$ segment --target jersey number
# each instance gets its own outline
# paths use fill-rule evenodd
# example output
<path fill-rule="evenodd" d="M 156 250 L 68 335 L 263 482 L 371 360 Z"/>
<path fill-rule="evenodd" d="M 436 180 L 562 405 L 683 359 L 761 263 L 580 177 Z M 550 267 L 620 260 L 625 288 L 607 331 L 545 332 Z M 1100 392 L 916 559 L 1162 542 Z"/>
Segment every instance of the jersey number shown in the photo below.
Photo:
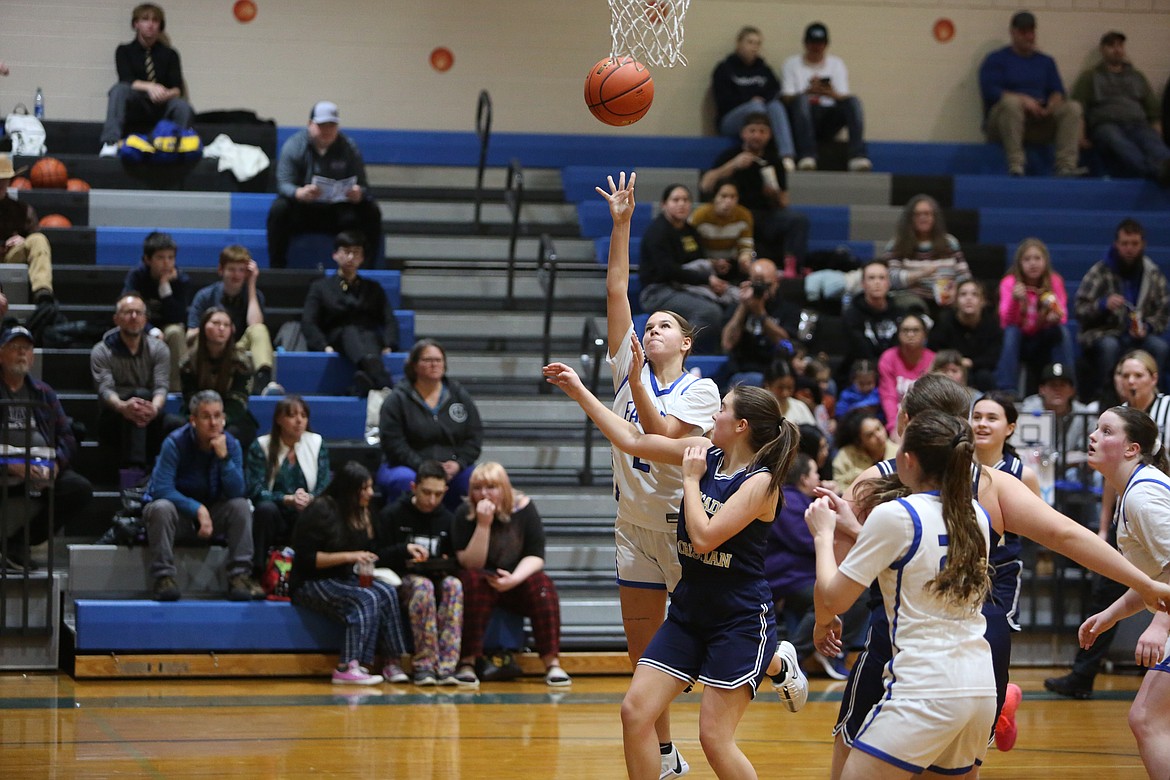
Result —
<path fill-rule="evenodd" d="M 651 469 L 650 464 L 641 460 L 640 458 L 634 457 L 632 465 L 634 469 L 649 473 Z"/>

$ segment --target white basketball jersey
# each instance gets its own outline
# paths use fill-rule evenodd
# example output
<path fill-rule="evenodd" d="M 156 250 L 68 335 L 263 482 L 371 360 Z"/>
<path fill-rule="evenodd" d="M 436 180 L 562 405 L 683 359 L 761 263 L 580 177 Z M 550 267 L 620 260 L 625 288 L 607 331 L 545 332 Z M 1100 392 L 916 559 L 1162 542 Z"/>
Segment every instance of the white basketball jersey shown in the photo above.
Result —
<path fill-rule="evenodd" d="M 996 694 L 990 647 L 984 637 L 985 619 L 978 609 L 966 612 L 948 604 L 927 586 L 938 574 L 947 553 L 947 534 L 938 494 L 921 493 L 880 505 L 871 512 L 855 544 L 840 566 L 840 571 L 855 582 L 866 585 L 878 579 L 889 623 L 893 657 L 885 670 L 887 698 L 949 698 Z M 985 511 L 973 502 L 986 549 L 990 543 L 990 522 Z"/>
<path fill-rule="evenodd" d="M 617 520 L 655 530 L 672 532 L 676 530 L 682 491 L 681 466 L 644 462 L 613 447 L 612 453 L 615 495 L 618 505 Z M 641 378 L 660 414 L 672 416 L 706 433 L 713 425 L 713 416 L 718 411 L 721 400 L 717 386 L 711 379 L 697 377 L 685 372 L 667 387 L 659 387 L 648 364 L 643 366 Z M 630 326 L 616 353 L 607 359 L 611 366 L 615 391 L 614 412 L 642 429 L 627 378 L 632 359 L 630 338 L 634 331 Z"/>
<path fill-rule="evenodd" d="M 1130 476 L 1126 488 L 1119 501 L 1117 529 L 1119 549 L 1128 560 L 1149 577 L 1166 582 L 1165 572 L 1170 565 L 1170 477 L 1152 466 L 1140 465 Z"/>

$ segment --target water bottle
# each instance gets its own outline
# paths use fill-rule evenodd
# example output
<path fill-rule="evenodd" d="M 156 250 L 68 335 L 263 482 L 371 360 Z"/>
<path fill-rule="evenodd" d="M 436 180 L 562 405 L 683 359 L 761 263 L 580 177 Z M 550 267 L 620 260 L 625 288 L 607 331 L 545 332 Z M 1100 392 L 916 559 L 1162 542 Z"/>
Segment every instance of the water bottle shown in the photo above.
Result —
<path fill-rule="evenodd" d="M 37 87 L 34 102 L 34 117 L 42 121 L 44 118 L 44 99 L 43 92 L 41 87 Z"/>

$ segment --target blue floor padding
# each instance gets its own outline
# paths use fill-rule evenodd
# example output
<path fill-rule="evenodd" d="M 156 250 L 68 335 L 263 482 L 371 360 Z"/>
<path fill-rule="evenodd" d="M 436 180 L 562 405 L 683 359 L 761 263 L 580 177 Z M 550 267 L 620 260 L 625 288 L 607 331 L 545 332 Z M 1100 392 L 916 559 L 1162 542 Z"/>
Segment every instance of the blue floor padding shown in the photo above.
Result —
<path fill-rule="evenodd" d="M 100 600 L 78 599 L 76 603 L 76 649 L 89 652 L 106 650 L 126 653 L 140 651 L 190 652 L 195 651 L 244 652 L 336 652 L 341 646 L 344 627 L 321 615 L 285 602 L 241 602 L 196 600 L 162 603 L 151 600 Z"/>
<path fill-rule="evenodd" d="M 1124 218 L 1133 217 L 1143 224 L 1147 243 L 1151 245 L 1170 245 L 1170 222 L 1164 214 L 1152 212 L 1102 211 L 1081 210 L 988 208 L 980 211 L 980 243 L 998 243 L 1006 245 L 1012 252 L 1017 243 L 1025 237 L 1034 236 L 1050 244 L 1074 244 L 1101 247 L 1102 251 L 1112 242 L 1116 227 Z"/>
<path fill-rule="evenodd" d="M 226 245 L 240 244 L 246 247 L 261 268 L 268 267 L 266 230 L 245 230 L 241 229 L 223 230 L 176 228 L 163 230 L 173 237 L 178 246 L 177 266 L 212 268 L 218 267 L 219 254 Z M 96 264 L 101 265 L 130 266 L 141 260 L 143 239 L 156 228 L 98 227 L 96 231 Z"/>
<path fill-rule="evenodd" d="M 1056 180 L 1049 178 L 1016 178 L 1004 176 L 955 176 L 954 181 L 954 206 L 958 208 L 1004 208 L 1081 209 L 1118 211 L 1122 210 L 1149 211 L 1170 208 L 1170 193 L 1160 188 L 1152 182 L 1138 179 L 1092 179 Z"/>
<path fill-rule="evenodd" d="M 305 395 L 345 395 L 349 390 L 355 368 L 345 357 L 335 353 L 313 352 L 278 352 L 276 358 L 276 376 L 287 392 Z M 404 366 L 408 352 L 395 352 L 383 355 L 383 364 L 396 382 L 404 376 Z"/>

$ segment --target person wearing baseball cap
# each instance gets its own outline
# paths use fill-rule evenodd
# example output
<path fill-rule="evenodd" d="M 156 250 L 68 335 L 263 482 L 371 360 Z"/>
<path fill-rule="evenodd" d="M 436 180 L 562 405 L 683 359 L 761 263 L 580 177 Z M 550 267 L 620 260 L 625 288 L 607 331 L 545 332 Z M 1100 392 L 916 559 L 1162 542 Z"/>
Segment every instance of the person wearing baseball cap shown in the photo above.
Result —
<path fill-rule="evenodd" d="M 337 103 L 324 100 L 312 104 L 307 127 L 290 137 L 281 147 L 276 172 L 278 195 L 271 206 L 267 220 L 269 265 L 274 268 L 286 268 L 289 243 L 294 233 L 327 233 L 331 236 L 343 231 L 358 230 L 366 237 L 365 254 L 372 266 L 381 255 L 383 233 L 381 212 L 376 201 L 370 196 L 364 162 L 357 144 L 340 130 L 340 111 Z"/>
<path fill-rule="evenodd" d="M 1055 145 L 1055 173 L 1059 176 L 1082 176 L 1088 171 L 1078 166 L 1080 125 L 1082 114 L 1081 104 L 1066 97 L 1064 86 L 1053 58 L 1036 49 L 1036 18 L 1030 11 L 1020 11 L 1012 16 L 1010 26 L 1011 44 L 987 55 L 980 68 L 979 79 L 984 111 L 984 127 L 989 140 L 1003 145 L 1010 176 L 1024 176 L 1026 162 L 1024 141 L 1051 143 Z"/>
<path fill-rule="evenodd" d="M 53 389 L 31 375 L 34 359 L 34 335 L 26 328 L 15 324 L 0 333 L 0 443 L 9 449 L 6 478 L 0 481 L 9 498 L 25 497 L 27 509 L 7 511 L 0 518 L 0 531 L 6 539 L 6 565 L 25 569 L 34 568 L 28 549 L 49 539 L 54 529 L 60 527 L 65 518 L 75 517 L 92 499 L 92 486 L 86 478 L 71 469 L 71 464 L 79 452 L 71 422 Z M 44 488 L 52 484 L 54 517 L 49 517 L 49 497 Z M 15 450 L 18 455 L 27 451 L 28 460 L 13 456 Z"/>
<path fill-rule="evenodd" d="M 18 175 L 8 154 L 0 154 L 0 238 L 3 263 L 22 263 L 28 266 L 29 287 L 33 300 L 38 302 L 43 299 L 49 302 L 53 299 L 51 248 L 47 237 L 38 230 L 38 217 L 32 204 L 7 197 L 10 181 Z"/>
<path fill-rule="evenodd" d="M 822 22 L 813 22 L 807 26 L 803 37 L 804 53 L 789 57 L 782 66 L 781 95 L 789 110 L 798 161 L 797 170 L 815 170 L 818 166 L 817 141 L 832 139 L 843 127 L 848 134 L 848 170 L 862 172 L 872 171 L 872 164 L 866 155 L 863 112 L 860 100 L 849 92 L 847 68 L 841 58 L 825 53 L 829 43 L 829 31 Z"/>
<path fill-rule="evenodd" d="M 1099 46 L 1102 62 L 1081 74 L 1073 86 L 1072 97 L 1083 104 L 1087 137 L 1101 155 L 1110 172 L 1116 176 L 1141 177 L 1156 180 L 1162 187 L 1170 187 L 1170 149 L 1154 126 L 1160 119 L 1158 98 L 1144 74 L 1127 60 L 1124 33 L 1114 30 L 1102 35 Z"/>

